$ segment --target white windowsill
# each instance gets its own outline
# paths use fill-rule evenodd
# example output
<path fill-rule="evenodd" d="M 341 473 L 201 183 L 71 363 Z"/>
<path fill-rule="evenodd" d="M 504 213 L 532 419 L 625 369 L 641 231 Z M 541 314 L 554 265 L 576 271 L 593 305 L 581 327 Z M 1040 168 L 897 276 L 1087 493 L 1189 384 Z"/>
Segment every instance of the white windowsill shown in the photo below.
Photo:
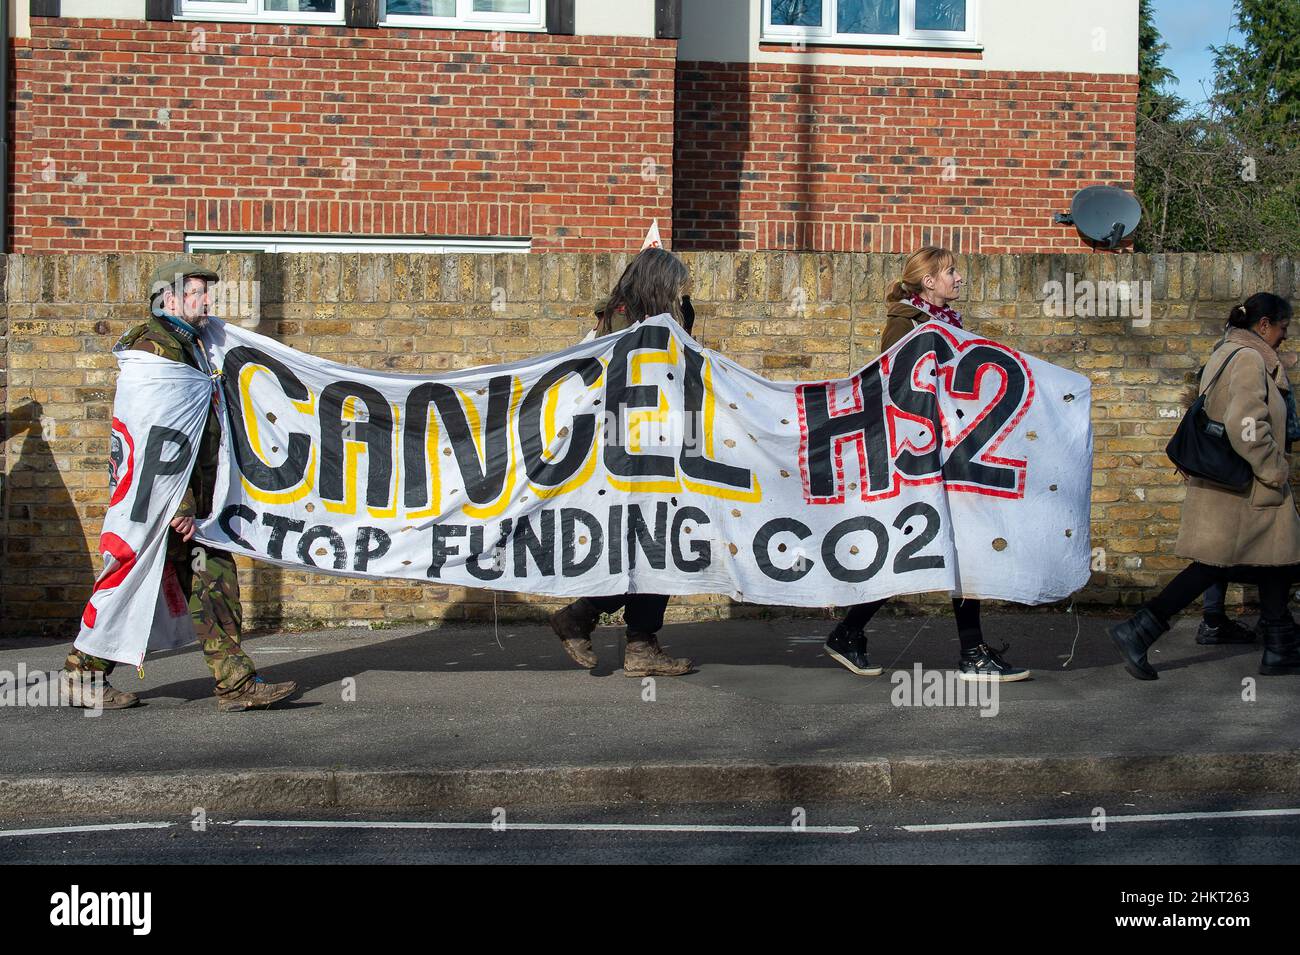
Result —
<path fill-rule="evenodd" d="M 531 238 L 506 238 L 484 239 L 448 237 L 440 238 L 366 237 L 254 234 L 189 233 L 184 236 L 185 251 L 197 254 L 217 254 L 214 250 L 250 252 L 267 252 L 269 246 L 274 248 L 273 254 L 291 254 L 303 252 L 380 253 L 478 254 L 531 253 Z"/>
<path fill-rule="evenodd" d="M 174 22 L 213 22 L 228 23 L 307 26 L 347 26 L 344 17 L 332 18 L 321 18 L 255 17 L 214 14 L 199 14 L 177 15 L 173 18 Z M 546 33 L 545 25 L 512 23 L 475 23 L 435 24 L 386 19 L 380 21 L 377 26 L 382 29 L 463 30 L 487 32 L 523 32 Z"/>
<path fill-rule="evenodd" d="M 888 39 L 854 40 L 846 38 L 798 38 L 787 36 L 760 36 L 759 43 L 793 46 L 800 43 L 806 48 L 823 47 L 858 47 L 865 50 L 878 49 L 947 49 L 979 52 L 984 50 L 984 45 L 978 41 L 941 39 Z"/>
<path fill-rule="evenodd" d="M 212 14 L 174 15 L 173 22 L 210 22 L 256 24 L 310 26 L 346 26 L 346 20 L 341 16 L 335 19 L 319 18 L 278 18 Z"/>
<path fill-rule="evenodd" d="M 379 22 L 379 28 L 396 29 L 449 30 L 466 30 L 488 32 L 523 32 L 546 33 L 545 25 L 512 23 L 494 23 L 490 24 L 476 23 L 423 23 L 386 19 Z"/>

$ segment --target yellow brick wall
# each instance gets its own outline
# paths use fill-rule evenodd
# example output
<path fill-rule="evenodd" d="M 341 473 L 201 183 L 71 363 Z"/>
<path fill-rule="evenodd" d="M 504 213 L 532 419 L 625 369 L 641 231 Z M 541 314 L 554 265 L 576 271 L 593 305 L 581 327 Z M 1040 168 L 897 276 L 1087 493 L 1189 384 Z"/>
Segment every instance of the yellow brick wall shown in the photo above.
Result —
<path fill-rule="evenodd" d="M 1259 289 L 1300 300 L 1296 261 L 1260 255 L 1096 255 L 1072 256 L 970 256 L 958 262 L 968 286 L 962 305 L 969 327 L 1029 353 L 1085 374 L 1094 382 L 1093 546 L 1105 549 L 1107 565 L 1075 599 L 1087 605 L 1131 604 L 1182 566 L 1171 554 L 1183 488 L 1161 451 L 1192 394 L 1194 375 L 1219 335 L 1231 305 Z M 148 255 L 8 256 L 0 314 L 0 406 L 3 410 L 3 509 L 0 513 L 0 612 L 3 632 L 72 635 L 98 565 L 94 550 L 105 506 L 108 429 L 116 367 L 109 349 L 126 327 L 144 318 L 148 276 L 160 257 Z M 568 347 L 591 327 L 591 304 L 607 292 L 630 256 L 553 253 L 533 255 L 244 255 L 207 258 L 225 279 L 260 282 L 261 331 L 299 349 L 359 366 L 415 373 L 510 361 Z M 692 273 L 698 339 L 772 378 L 806 379 L 842 376 L 875 355 L 883 322 L 885 290 L 898 273 L 902 257 L 853 254 L 703 252 L 683 255 Z M 492 593 L 433 584 L 342 579 L 242 563 L 246 617 L 256 625 L 492 618 Z M 1124 318 L 1063 318 L 1044 314 L 1043 285 L 1070 272 L 1076 280 L 1150 281 L 1151 322 L 1143 328 Z M 675 619 L 764 612 L 708 595 L 674 602 Z M 502 619 L 538 616 L 551 601 L 501 593 L 494 603 Z"/>

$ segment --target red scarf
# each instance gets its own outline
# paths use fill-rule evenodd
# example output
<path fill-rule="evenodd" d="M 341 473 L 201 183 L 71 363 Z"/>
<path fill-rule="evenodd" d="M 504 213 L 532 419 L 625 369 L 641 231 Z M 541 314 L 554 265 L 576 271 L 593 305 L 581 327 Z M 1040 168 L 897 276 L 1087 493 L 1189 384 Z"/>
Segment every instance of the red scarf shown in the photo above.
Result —
<path fill-rule="evenodd" d="M 909 305 L 926 314 L 932 319 L 961 329 L 963 326 L 961 314 L 952 308 L 937 306 L 927 301 L 918 295 L 914 294 L 906 300 Z"/>

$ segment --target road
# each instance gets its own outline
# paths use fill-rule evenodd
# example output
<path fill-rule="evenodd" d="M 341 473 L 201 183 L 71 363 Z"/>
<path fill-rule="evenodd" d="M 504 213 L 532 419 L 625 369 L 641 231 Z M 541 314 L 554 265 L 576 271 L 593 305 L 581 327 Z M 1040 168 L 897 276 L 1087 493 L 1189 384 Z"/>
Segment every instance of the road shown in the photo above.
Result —
<path fill-rule="evenodd" d="M 1057 863 L 1126 864 L 1282 864 L 1300 861 L 1300 798 L 1288 795 L 1204 794 L 1185 796 L 1131 792 L 1099 795 L 1064 793 L 1048 798 L 976 802 L 879 801 L 868 804 L 573 807 L 511 811 L 377 812 L 267 816 L 210 816 L 203 831 L 195 831 L 191 816 L 135 818 L 69 817 L 0 821 L 0 863 L 148 864 L 167 863 L 919 863 L 992 864 Z M 156 827 L 71 833 L 66 827 L 86 825 L 117 826 L 143 824 Z M 18 832 L 41 828 L 54 831 L 25 835 Z"/>

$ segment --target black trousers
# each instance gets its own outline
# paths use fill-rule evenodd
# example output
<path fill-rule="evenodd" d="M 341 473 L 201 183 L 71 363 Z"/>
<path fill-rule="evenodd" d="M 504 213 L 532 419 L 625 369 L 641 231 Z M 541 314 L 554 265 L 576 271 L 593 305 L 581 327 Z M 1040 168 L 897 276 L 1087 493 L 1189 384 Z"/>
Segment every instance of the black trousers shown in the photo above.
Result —
<path fill-rule="evenodd" d="M 1154 598 L 1146 606 L 1165 624 L 1194 601 L 1212 585 L 1229 579 L 1258 585 L 1261 614 L 1261 619 L 1268 622 L 1282 622 L 1289 618 L 1287 606 L 1290 583 L 1297 578 L 1295 566 L 1278 567 L 1224 568 L 1193 562 L 1181 572 Z"/>
<path fill-rule="evenodd" d="M 623 607 L 626 626 L 629 630 L 652 634 L 662 630 L 665 611 L 669 600 L 668 596 L 651 594 L 627 594 L 584 598 L 602 613 L 614 613 Z"/>
<path fill-rule="evenodd" d="M 980 621 L 980 600 L 966 598 L 952 598 L 952 604 L 957 625 L 960 644 L 963 650 L 973 649 L 984 642 Z M 879 609 L 887 600 L 881 600 L 857 605 L 851 608 L 844 617 L 843 626 L 850 631 L 863 629 Z"/>

